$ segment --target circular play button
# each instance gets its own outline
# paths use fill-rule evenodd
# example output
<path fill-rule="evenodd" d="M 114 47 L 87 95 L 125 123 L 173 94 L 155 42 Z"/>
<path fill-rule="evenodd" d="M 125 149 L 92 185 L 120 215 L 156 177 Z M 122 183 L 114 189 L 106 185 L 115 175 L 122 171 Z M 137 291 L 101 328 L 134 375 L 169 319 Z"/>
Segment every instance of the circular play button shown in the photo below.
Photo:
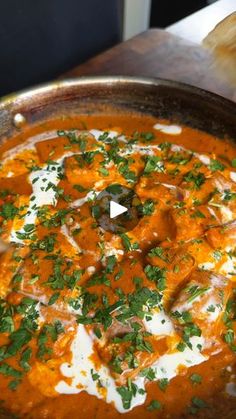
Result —
<path fill-rule="evenodd" d="M 111 184 L 97 195 L 97 197 L 92 206 L 92 215 L 100 226 L 105 230 L 114 233 L 123 233 L 133 229 L 138 223 L 142 215 L 140 210 L 141 206 L 141 202 L 140 200 L 133 190 L 119 184 Z"/>

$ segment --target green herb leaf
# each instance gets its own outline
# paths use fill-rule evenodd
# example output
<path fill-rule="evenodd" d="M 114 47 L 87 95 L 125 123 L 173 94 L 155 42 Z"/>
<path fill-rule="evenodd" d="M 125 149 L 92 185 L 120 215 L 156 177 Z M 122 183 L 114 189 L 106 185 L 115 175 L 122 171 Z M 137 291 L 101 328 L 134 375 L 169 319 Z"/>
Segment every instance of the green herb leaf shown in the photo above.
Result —
<path fill-rule="evenodd" d="M 149 199 L 147 200 L 146 200 L 142 206 L 142 214 L 147 216 L 152 214 L 153 213 L 155 209 L 155 205 L 153 200 Z"/>
<path fill-rule="evenodd" d="M 144 271 L 148 279 L 156 283 L 157 288 L 161 291 L 163 291 L 166 287 L 166 270 L 157 266 L 147 265 L 144 269 Z"/>
<path fill-rule="evenodd" d="M 193 285 L 188 287 L 187 286 L 186 290 L 190 296 L 187 300 L 188 302 L 189 303 L 193 301 L 200 296 L 201 296 L 207 292 L 210 288 L 211 287 L 201 287 L 197 285 Z"/>
<path fill-rule="evenodd" d="M 231 329 L 229 329 L 224 335 L 224 341 L 229 345 L 231 345 L 233 343 L 234 339 L 234 331 Z"/>
<path fill-rule="evenodd" d="M 196 414 L 199 410 L 199 409 L 203 408 L 207 408 L 208 407 L 205 401 L 201 399 L 200 398 L 195 396 L 196 397 L 193 397 L 191 401 L 192 401 L 192 404 L 190 408 L 190 413 L 192 414 Z"/>
<path fill-rule="evenodd" d="M 231 163 L 232 165 L 232 167 L 236 168 L 236 158 L 234 158 Z"/>
<path fill-rule="evenodd" d="M 60 292 L 57 292 L 53 294 L 50 298 L 48 302 L 48 304 L 49 306 L 54 304 L 58 299 L 60 295 Z"/>
<path fill-rule="evenodd" d="M 148 404 L 147 410 L 151 411 L 156 410 L 160 410 L 161 408 L 161 404 L 160 402 L 156 400 L 152 400 L 149 405 Z"/>
<path fill-rule="evenodd" d="M 1 365 L 0 363 L 0 373 L 6 376 L 11 376 L 17 378 L 21 378 L 23 374 L 22 373 L 22 372 L 17 370 L 6 363 L 2 363 Z"/>
<path fill-rule="evenodd" d="M 113 184 L 109 185 L 106 189 L 106 191 L 110 193 L 115 195 L 118 194 L 122 194 L 122 186 L 118 184 Z"/>
<path fill-rule="evenodd" d="M 131 251 L 139 249 L 139 246 L 137 242 L 132 243 L 130 238 L 129 238 L 127 234 L 123 233 L 121 234 L 120 235 L 120 236 L 122 240 L 124 246 L 127 251 Z"/>
<path fill-rule="evenodd" d="M 151 381 L 155 380 L 156 377 L 155 372 L 152 368 L 146 368 L 141 371 L 140 376 L 144 377 L 148 380 Z"/>
<path fill-rule="evenodd" d="M 158 385 L 161 390 L 164 391 L 165 391 L 169 383 L 169 380 L 166 378 L 162 378 L 164 379 L 160 379 L 158 382 Z"/>
<path fill-rule="evenodd" d="M 105 167 L 100 167 L 98 170 L 101 175 L 105 177 L 106 177 L 110 174 L 109 173 L 108 169 L 104 168 Z"/>
<path fill-rule="evenodd" d="M 206 179 L 203 173 L 199 172 L 197 173 L 190 171 L 184 176 L 184 180 L 187 182 L 192 184 L 193 188 L 197 190 L 200 189 L 201 185 L 205 182 Z"/>
<path fill-rule="evenodd" d="M 153 172 L 154 171 L 158 172 L 160 173 L 165 171 L 163 163 L 160 158 L 161 157 L 155 156 L 147 156 L 146 159 L 146 164 L 144 170 L 144 174 L 148 174 Z"/>
<path fill-rule="evenodd" d="M 200 384 L 202 382 L 202 378 L 201 375 L 194 373 L 190 376 L 190 380 L 191 380 L 193 384 Z"/>
<path fill-rule="evenodd" d="M 130 385 L 126 386 L 122 386 L 117 388 L 117 391 L 120 395 L 122 399 L 122 402 L 124 409 L 128 409 L 130 408 L 132 399 L 137 393 L 138 388 L 137 387 L 134 383 L 129 383 L 131 382 L 127 383 Z"/>
<path fill-rule="evenodd" d="M 76 184 L 72 186 L 74 187 L 73 188 L 80 192 L 83 192 L 88 190 L 81 185 L 77 184 Z"/>
<path fill-rule="evenodd" d="M 158 257 L 162 260 L 166 262 L 168 262 L 168 258 L 164 255 L 164 249 L 161 247 L 154 247 L 156 248 L 152 248 L 150 252 L 149 251 L 148 256 L 152 258 L 153 257 Z"/>
<path fill-rule="evenodd" d="M 115 255 L 111 255 L 107 257 L 106 263 L 106 267 L 105 269 L 106 273 L 112 273 L 115 266 L 117 262 L 116 256 Z"/>
<path fill-rule="evenodd" d="M 14 219 L 14 217 L 18 214 L 19 210 L 19 209 L 12 204 L 10 203 L 7 203 L 3 204 L 0 211 L 0 215 L 5 219 Z"/>
<path fill-rule="evenodd" d="M 215 159 L 211 159 L 211 161 L 209 167 L 212 172 L 219 171 L 217 170 L 222 171 L 225 169 L 225 165 L 223 164 L 219 161 Z"/>
<path fill-rule="evenodd" d="M 199 210 L 196 210 L 195 212 L 191 214 L 191 218 L 206 218 L 204 214 Z"/>
<path fill-rule="evenodd" d="M 21 367 L 22 368 L 26 371 L 29 371 L 30 369 L 29 361 L 31 357 L 32 353 L 32 349 L 31 348 L 27 348 L 22 352 L 20 361 L 19 363 Z"/>

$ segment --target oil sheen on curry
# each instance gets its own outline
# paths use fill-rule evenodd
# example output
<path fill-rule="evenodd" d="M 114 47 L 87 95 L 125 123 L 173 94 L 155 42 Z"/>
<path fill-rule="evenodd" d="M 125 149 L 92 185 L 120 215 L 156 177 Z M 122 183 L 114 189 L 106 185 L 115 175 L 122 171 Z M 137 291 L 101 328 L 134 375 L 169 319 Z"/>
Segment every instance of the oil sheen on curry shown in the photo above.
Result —
<path fill-rule="evenodd" d="M 0 417 L 35 418 L 128 418 L 236 418 L 235 328 L 236 234 L 236 146 L 228 140 L 222 140 L 172 121 L 131 115 L 114 117 L 66 117 L 35 126 L 22 128 L 16 136 L 3 143 L 0 148 L 0 234 L 3 249 L 0 258 Z M 139 223 L 131 230 L 116 234 L 104 230 L 97 221 L 96 197 L 105 188 L 112 186 L 114 194 L 118 185 L 132 189 L 139 198 Z"/>

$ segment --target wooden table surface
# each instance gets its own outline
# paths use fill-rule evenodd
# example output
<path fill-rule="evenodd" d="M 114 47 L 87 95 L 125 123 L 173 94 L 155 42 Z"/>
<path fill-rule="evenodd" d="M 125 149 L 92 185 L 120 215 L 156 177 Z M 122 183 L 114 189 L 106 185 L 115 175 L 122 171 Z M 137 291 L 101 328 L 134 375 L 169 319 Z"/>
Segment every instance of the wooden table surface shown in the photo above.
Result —
<path fill-rule="evenodd" d="M 210 66 L 211 60 L 209 54 L 200 46 L 178 37 L 163 30 L 157 29 L 151 29 L 131 39 L 116 46 L 80 65 L 62 76 L 62 78 L 92 75 L 126 75 L 135 76 L 158 77 L 180 81 L 206 89 L 228 98 L 233 99 L 235 93 L 231 87 L 214 73 Z"/>
<path fill-rule="evenodd" d="M 204 38 L 215 26 L 218 23 L 227 16 L 235 11 L 236 11 L 236 0 L 219 0 L 214 3 L 206 7 L 167 27 L 166 30 L 171 33 L 189 40 L 200 44 Z"/>

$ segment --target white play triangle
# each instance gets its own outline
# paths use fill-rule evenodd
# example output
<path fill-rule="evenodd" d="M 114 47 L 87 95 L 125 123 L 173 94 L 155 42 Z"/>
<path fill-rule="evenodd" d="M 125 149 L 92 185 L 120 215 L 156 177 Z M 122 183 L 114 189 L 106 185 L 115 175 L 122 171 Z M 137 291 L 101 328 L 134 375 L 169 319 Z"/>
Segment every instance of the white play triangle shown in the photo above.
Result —
<path fill-rule="evenodd" d="M 125 207 L 111 200 L 110 203 L 110 218 L 114 218 L 128 211 L 129 210 Z"/>

